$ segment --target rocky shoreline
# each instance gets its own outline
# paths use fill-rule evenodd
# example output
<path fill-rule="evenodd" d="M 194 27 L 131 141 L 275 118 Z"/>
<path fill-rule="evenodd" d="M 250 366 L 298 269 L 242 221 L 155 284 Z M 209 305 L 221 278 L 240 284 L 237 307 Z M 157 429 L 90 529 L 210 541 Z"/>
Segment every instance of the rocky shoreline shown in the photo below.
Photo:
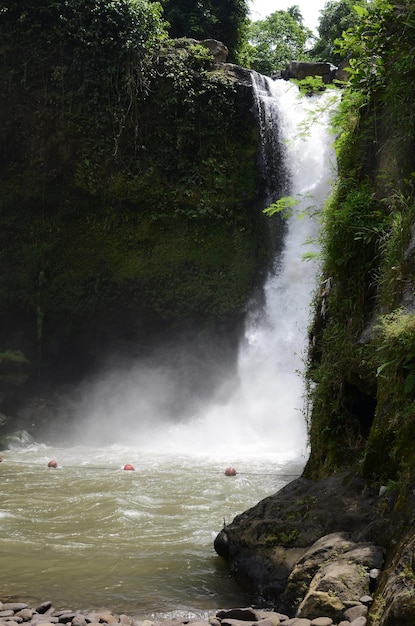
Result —
<path fill-rule="evenodd" d="M 265 606 L 275 607 L 290 617 L 280 622 L 286 626 L 299 626 L 344 625 L 363 626 L 379 614 L 376 599 L 385 559 L 382 531 L 388 520 L 378 512 L 387 510 L 387 495 L 381 497 L 358 476 L 344 472 L 316 482 L 303 477 L 292 482 L 275 494 L 266 498 L 224 527 L 215 540 L 215 550 L 227 563 L 234 577 L 244 588 L 254 590 L 256 596 Z"/>
<path fill-rule="evenodd" d="M 115 614 L 112 610 L 103 609 L 86 612 L 68 609 L 55 610 L 51 601 L 45 601 L 35 607 L 31 607 L 28 603 L 0 601 L 0 626 L 54 626 L 58 624 L 73 626 L 179 626 L 185 625 L 198 626 L 366 626 L 368 609 L 372 601 L 371 596 L 364 596 L 345 610 L 342 621 L 335 623 L 329 616 L 323 616 L 311 619 L 294 617 L 290 618 L 286 615 L 275 611 L 246 608 L 224 609 L 217 611 L 206 619 L 195 618 L 151 619 L 137 620 L 125 614 Z"/>

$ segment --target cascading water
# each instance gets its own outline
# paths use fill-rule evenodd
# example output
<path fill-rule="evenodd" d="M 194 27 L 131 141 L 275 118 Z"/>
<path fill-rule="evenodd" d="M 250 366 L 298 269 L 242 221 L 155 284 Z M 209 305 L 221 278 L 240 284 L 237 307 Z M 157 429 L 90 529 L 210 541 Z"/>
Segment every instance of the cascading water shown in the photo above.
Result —
<path fill-rule="evenodd" d="M 81 424 L 77 443 L 59 447 L 42 444 L 7 451 L 1 464 L 0 537 L 1 568 L 0 581 L 3 597 L 41 600 L 51 597 L 56 606 L 86 609 L 104 605 L 139 617 L 169 613 L 174 610 L 201 615 L 218 607 L 240 605 L 247 602 L 213 550 L 213 540 L 223 523 L 275 491 L 301 472 L 306 452 L 306 428 L 302 410 L 303 385 L 299 375 L 305 346 L 310 296 L 315 284 L 317 263 L 303 260 L 303 254 L 316 249 L 305 241 L 315 238 L 317 226 L 307 207 L 320 205 L 328 191 L 328 180 L 333 177 L 332 153 L 326 127 L 329 110 L 328 96 L 300 99 L 296 86 L 253 75 L 263 136 L 277 138 L 274 149 L 285 154 L 287 172 L 270 183 L 275 150 L 264 147 L 263 162 L 268 180 L 267 203 L 276 200 L 275 194 L 291 194 L 300 201 L 285 225 L 285 238 L 281 256 L 265 286 L 265 310 L 249 319 L 238 362 L 238 381 L 221 390 L 208 406 L 201 407 L 192 420 L 170 420 L 169 407 L 177 390 L 165 370 L 135 366 L 113 373 L 84 392 L 77 408 Z M 234 465 L 239 473 L 231 478 L 223 476 L 225 466 Z M 46 467 L 50 458 L 58 460 L 58 470 Z M 137 471 L 122 471 L 123 464 L 132 463 Z"/>

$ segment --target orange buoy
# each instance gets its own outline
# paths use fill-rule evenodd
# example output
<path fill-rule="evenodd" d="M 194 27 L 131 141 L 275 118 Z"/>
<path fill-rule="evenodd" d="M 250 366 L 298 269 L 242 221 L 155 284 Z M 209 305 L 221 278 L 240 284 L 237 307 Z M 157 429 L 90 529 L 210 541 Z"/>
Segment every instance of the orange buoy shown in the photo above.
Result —
<path fill-rule="evenodd" d="M 233 467 L 228 467 L 227 469 L 226 467 L 224 474 L 227 476 L 235 476 L 237 472 L 236 471 Z"/>
<path fill-rule="evenodd" d="M 123 468 L 124 470 L 129 471 L 135 471 L 135 469 L 133 465 L 129 464 L 125 464 Z"/>
<path fill-rule="evenodd" d="M 56 460 L 50 460 L 48 463 L 48 467 L 51 468 L 57 468 L 58 466 L 58 464 Z"/>

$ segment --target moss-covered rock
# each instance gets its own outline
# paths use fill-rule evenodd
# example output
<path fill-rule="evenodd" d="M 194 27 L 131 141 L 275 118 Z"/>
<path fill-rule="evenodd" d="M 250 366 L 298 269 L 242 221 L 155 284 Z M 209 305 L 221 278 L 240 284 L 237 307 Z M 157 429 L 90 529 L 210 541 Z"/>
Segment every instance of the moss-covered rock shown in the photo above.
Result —
<path fill-rule="evenodd" d="M 97 3 L 97 21 L 90 23 L 86 9 L 75 3 L 60 13 L 55 6 L 44 7 L 40 31 L 40 7 L 29 2 L 25 10 L 17 5 L 5 11 L 1 27 L 0 62 L 0 178 L 2 189 L 0 204 L 0 350 L 24 351 L 30 362 L 28 383 L 80 377 L 116 345 L 148 344 L 189 328 L 218 335 L 218 343 L 228 335 L 237 336 L 247 303 L 268 257 L 269 247 L 266 220 L 258 209 L 256 166 L 257 132 L 252 107 L 252 89 L 216 62 L 208 48 L 192 40 L 181 40 L 180 46 L 166 40 L 151 10 L 139 19 L 129 13 L 128 2 L 113 16 L 114 6 Z M 108 24 L 100 24 L 99 11 L 104 11 Z"/>

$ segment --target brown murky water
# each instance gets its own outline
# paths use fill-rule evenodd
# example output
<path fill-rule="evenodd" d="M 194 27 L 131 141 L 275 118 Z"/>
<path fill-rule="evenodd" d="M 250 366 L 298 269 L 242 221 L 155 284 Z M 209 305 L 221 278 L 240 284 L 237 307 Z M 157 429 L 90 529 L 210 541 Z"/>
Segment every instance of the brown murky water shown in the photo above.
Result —
<path fill-rule="evenodd" d="M 113 447 L 95 450 L 80 447 L 67 450 L 37 446 L 25 450 L 6 451 L 0 467 L 0 554 L 1 558 L 0 587 L 3 597 L 32 598 L 35 602 L 51 598 L 55 606 L 86 609 L 105 606 L 121 612 L 143 617 L 156 613 L 168 614 L 173 611 L 193 612 L 200 615 L 219 607 L 245 604 L 250 601 L 230 577 L 224 563 L 214 552 L 213 541 L 225 518 L 228 522 L 261 499 L 282 487 L 289 479 L 286 474 L 298 474 L 300 466 L 281 463 L 275 455 L 262 460 L 236 459 L 238 474 L 234 477 L 224 476 L 225 462 L 211 457 L 165 455 L 147 456 L 127 448 Z M 51 458 L 58 460 L 58 469 L 51 469 L 46 466 Z M 126 462 L 134 464 L 135 472 L 121 469 Z"/>

